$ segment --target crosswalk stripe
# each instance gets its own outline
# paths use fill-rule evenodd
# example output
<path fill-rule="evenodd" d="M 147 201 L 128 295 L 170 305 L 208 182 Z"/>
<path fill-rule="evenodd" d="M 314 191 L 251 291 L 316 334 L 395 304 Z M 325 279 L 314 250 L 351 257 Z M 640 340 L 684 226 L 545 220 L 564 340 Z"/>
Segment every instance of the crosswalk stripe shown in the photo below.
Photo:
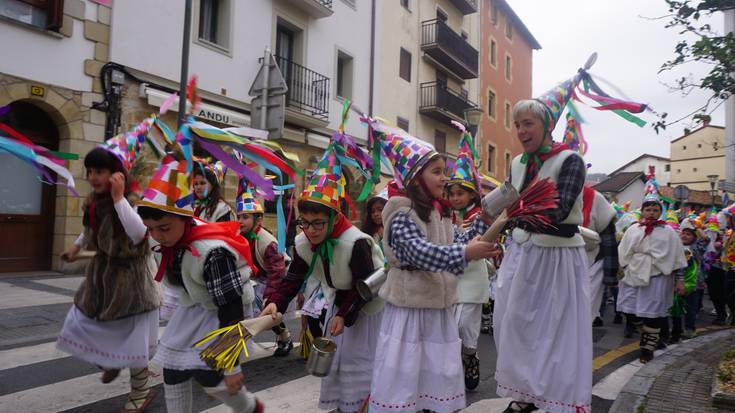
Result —
<path fill-rule="evenodd" d="M 284 383 L 255 393 L 256 397 L 264 403 L 267 412 L 279 412 L 298 413 L 313 412 L 317 410 L 321 379 L 308 375 L 301 378 Z M 205 410 L 201 413 L 228 413 L 232 410 L 223 405 L 219 405 L 213 408 Z"/>

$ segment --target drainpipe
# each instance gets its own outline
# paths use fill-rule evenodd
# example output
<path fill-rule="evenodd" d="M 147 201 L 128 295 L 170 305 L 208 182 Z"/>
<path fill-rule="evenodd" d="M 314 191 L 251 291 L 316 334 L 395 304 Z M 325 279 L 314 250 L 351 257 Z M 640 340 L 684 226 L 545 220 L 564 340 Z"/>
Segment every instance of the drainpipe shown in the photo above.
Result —
<path fill-rule="evenodd" d="M 376 23 L 376 0 L 371 0 L 371 26 L 370 49 L 370 56 L 369 85 L 369 95 L 368 116 L 373 116 L 374 85 L 375 57 L 375 45 Z"/>

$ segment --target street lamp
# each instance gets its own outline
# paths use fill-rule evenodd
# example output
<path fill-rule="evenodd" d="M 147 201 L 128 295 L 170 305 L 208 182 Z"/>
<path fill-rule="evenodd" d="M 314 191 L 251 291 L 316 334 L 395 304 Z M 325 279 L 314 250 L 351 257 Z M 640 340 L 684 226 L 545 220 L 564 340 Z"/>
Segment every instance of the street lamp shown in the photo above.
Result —
<path fill-rule="evenodd" d="M 719 176 L 719 175 L 715 174 L 711 174 L 706 176 L 710 184 L 711 190 L 712 201 L 712 205 L 713 209 L 715 205 L 715 201 L 716 193 L 715 186 L 718 180 Z"/>
<path fill-rule="evenodd" d="M 476 137 L 478 129 L 481 119 L 483 112 L 479 107 L 473 107 L 464 111 L 464 116 L 466 121 L 468 125 L 468 130 L 473 137 Z"/>

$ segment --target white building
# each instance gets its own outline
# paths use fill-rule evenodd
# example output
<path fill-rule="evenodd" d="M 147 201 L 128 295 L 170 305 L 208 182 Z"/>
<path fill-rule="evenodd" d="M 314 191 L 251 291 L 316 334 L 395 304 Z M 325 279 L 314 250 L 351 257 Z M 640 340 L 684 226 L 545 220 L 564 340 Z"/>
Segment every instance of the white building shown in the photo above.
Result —
<path fill-rule="evenodd" d="M 671 159 L 649 154 L 642 154 L 609 174 L 610 177 L 622 172 L 640 172 L 647 176 L 649 172 L 649 169 L 652 165 L 655 169 L 656 178 L 660 186 L 669 186 L 671 182 Z"/>

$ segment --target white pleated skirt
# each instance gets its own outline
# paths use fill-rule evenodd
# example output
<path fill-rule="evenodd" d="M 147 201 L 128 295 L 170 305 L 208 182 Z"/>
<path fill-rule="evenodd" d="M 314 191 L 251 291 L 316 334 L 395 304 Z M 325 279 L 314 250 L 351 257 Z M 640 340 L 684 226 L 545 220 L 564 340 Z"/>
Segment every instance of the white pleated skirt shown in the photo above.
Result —
<path fill-rule="evenodd" d="M 197 304 L 187 307 L 179 305 L 174 312 L 161 338 L 153 363 L 162 368 L 173 370 L 181 370 L 202 369 L 211 370 L 198 356 L 206 345 L 201 347 L 194 347 L 194 344 L 200 340 L 210 332 L 219 328 L 219 321 L 216 310 L 208 310 Z"/>
<path fill-rule="evenodd" d="M 178 306 L 179 298 L 177 292 L 170 288 L 162 284 L 163 296 L 162 303 L 159 309 L 160 319 L 164 321 L 170 320 L 174 312 Z"/>
<path fill-rule="evenodd" d="M 58 349 L 79 359 L 106 369 L 139 368 L 147 367 L 149 362 L 156 350 L 158 338 L 158 309 L 117 320 L 107 321 L 102 322 L 89 318 L 74 305 L 71 306 L 57 340 L 56 345 Z"/>
<path fill-rule="evenodd" d="M 461 360 L 461 342 L 459 337 L 457 324 L 452 308 L 440 309 L 420 309 L 399 307 L 388 304 L 385 305 L 375 356 L 370 404 L 370 413 L 414 413 L 423 409 L 428 409 L 438 413 L 451 413 L 466 407 L 464 381 Z"/>
<path fill-rule="evenodd" d="M 659 275 L 651 276 L 649 286 L 641 287 L 632 287 L 628 285 L 622 280 L 619 284 L 617 310 L 624 313 L 633 314 L 639 317 L 650 318 L 667 317 L 670 309 L 673 303 L 673 298 L 675 282 L 673 275 Z"/>
<path fill-rule="evenodd" d="M 600 316 L 600 309 L 604 293 L 604 285 L 603 280 L 604 276 L 603 267 L 603 260 L 601 259 L 590 266 L 588 270 L 590 278 L 590 289 L 591 311 L 591 315 L 592 319 Z"/>
<path fill-rule="evenodd" d="M 319 408 L 326 410 L 339 409 L 340 412 L 347 413 L 358 412 L 371 392 L 372 370 L 374 361 L 375 351 L 381 324 L 382 312 L 371 315 L 360 314 L 354 325 L 345 329 L 341 335 L 334 337 L 329 334 L 333 314 L 337 309 L 333 307 L 327 313 L 326 336 L 335 341 L 337 347 L 329 375 L 322 378 L 319 403 Z"/>
<path fill-rule="evenodd" d="M 590 291 L 587 258 L 583 247 L 545 248 L 527 242 L 523 244 L 512 243 L 499 271 L 497 296 L 494 311 L 494 335 L 498 356 L 496 367 L 497 395 L 533 404 L 549 413 L 590 413 L 592 385 L 592 334 L 590 312 Z"/>

